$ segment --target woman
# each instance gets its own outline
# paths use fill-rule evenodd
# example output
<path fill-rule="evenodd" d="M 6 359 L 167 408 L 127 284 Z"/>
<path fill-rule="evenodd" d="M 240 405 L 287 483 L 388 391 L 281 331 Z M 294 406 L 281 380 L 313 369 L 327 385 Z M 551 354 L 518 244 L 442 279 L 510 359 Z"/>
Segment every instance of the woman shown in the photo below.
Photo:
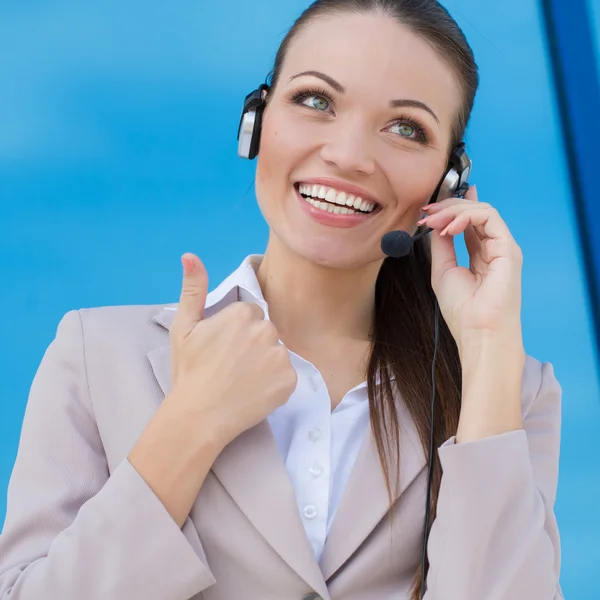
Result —
<path fill-rule="evenodd" d="M 0 597 L 15 600 L 46 598 L 66 600 L 222 600 L 287 599 L 380 600 L 425 597 L 429 600 L 559 600 L 560 545 L 554 513 L 560 431 L 560 389 L 550 365 L 525 356 L 521 330 L 521 252 L 499 214 L 470 188 L 464 198 L 433 198 L 467 126 L 477 86 L 477 70 L 470 48 L 454 21 L 435 0 L 317 0 L 296 22 L 280 48 L 265 100 L 256 177 L 257 200 L 271 230 L 264 256 L 252 255 L 208 296 L 208 277 L 199 257 L 186 253 L 179 305 L 106 308 L 68 312 L 33 381 L 9 492 L 7 520 L 0 544 Z M 384 258 L 381 236 L 398 228 L 414 233 L 421 225 L 432 229 L 405 259 Z M 443 315 L 435 370 L 434 452 L 429 447 L 435 298 Z M 434 460 L 424 586 L 420 563 L 430 453 Z M 456 266 L 453 236 L 465 232 L 471 270 Z"/>

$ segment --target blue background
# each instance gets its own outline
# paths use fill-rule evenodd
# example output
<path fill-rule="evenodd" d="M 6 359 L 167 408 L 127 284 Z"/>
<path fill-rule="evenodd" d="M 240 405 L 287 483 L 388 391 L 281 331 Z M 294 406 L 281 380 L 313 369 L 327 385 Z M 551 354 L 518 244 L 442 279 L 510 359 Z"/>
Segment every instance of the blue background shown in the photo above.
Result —
<path fill-rule="evenodd" d="M 180 255 L 188 249 L 203 257 L 214 286 L 249 253 L 263 251 L 268 233 L 253 196 L 254 164 L 236 158 L 236 132 L 243 99 L 269 72 L 278 42 L 307 2 L 302 0 L 208 3 L 183 0 L 175 4 L 146 0 L 108 0 L 97 6 L 68 0 L 3 0 L 0 6 L 0 272 L 2 284 L 0 298 L 0 516 L 4 516 L 6 488 L 17 449 L 20 426 L 32 377 L 62 315 L 70 309 L 101 305 L 176 302 L 180 284 Z M 600 473 L 596 436 L 600 426 L 600 408 L 595 341 L 562 135 L 540 6 L 533 0 L 453 0 L 446 3 L 469 38 L 481 69 L 482 82 L 467 140 L 480 197 L 498 207 L 524 252 L 524 333 L 528 354 L 553 363 L 563 388 L 563 437 L 557 511 L 563 546 L 562 584 L 567 600 L 597 598 L 600 590 L 596 572 L 600 561 Z M 595 0 L 588 5 L 596 42 L 600 39 L 600 5 Z"/>

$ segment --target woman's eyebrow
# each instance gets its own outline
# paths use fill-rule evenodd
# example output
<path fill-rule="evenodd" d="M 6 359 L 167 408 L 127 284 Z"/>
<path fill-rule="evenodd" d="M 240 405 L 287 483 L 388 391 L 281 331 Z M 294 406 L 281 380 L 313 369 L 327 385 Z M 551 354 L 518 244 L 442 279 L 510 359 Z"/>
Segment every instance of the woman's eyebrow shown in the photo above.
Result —
<path fill-rule="evenodd" d="M 331 77 L 319 71 L 312 70 L 308 70 L 297 74 L 290 77 L 290 82 L 295 79 L 302 76 L 313 76 L 319 78 L 323 80 L 327 83 L 335 90 L 339 93 L 344 93 L 346 88 Z"/>
<path fill-rule="evenodd" d="M 390 101 L 390 105 L 392 108 L 405 107 L 412 107 L 421 109 L 426 111 L 431 114 L 438 124 L 440 123 L 439 119 L 432 109 L 427 105 L 421 101 L 405 99 L 396 99 Z"/>
<path fill-rule="evenodd" d="M 308 70 L 296 74 L 290 77 L 289 82 L 301 76 L 313 76 L 321 79 L 330 85 L 333 89 L 342 94 L 346 91 L 344 86 L 328 75 L 319 71 L 313 70 Z M 420 101 L 407 99 L 395 99 L 390 101 L 389 105 L 393 108 L 410 107 L 422 109 L 431 114 L 438 124 L 440 123 L 439 119 L 433 110 L 426 104 Z"/>

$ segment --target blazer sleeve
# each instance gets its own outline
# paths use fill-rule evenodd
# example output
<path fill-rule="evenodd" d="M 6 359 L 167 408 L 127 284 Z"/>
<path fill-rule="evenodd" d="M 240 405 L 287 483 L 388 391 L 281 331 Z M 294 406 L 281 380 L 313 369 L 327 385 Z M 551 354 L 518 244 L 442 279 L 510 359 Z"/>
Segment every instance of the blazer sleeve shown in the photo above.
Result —
<path fill-rule="evenodd" d="M 524 419 L 524 429 L 494 436 L 483 440 L 458 444 L 451 438 L 438 449 L 443 471 L 436 518 L 431 529 L 428 545 L 429 570 L 425 600 L 444 600 L 451 597 L 466 600 L 563 600 L 559 583 L 560 563 L 560 541 L 554 509 L 557 488 L 561 415 L 561 388 L 555 377 L 551 363 L 539 364 L 540 386 L 530 409 Z"/>
<path fill-rule="evenodd" d="M 55 338 L 48 348 L 33 380 L 23 422 L 17 457 L 8 487 L 7 513 L 0 541 L 0 599 L 5 600 L 35 600 L 46 598 L 66 600 L 186 600 L 216 582 L 207 565 L 197 532 L 189 518 L 180 530 L 160 501 L 126 458 L 110 474 L 93 413 L 86 379 L 82 326 L 78 311 L 70 311 L 60 322 Z"/>

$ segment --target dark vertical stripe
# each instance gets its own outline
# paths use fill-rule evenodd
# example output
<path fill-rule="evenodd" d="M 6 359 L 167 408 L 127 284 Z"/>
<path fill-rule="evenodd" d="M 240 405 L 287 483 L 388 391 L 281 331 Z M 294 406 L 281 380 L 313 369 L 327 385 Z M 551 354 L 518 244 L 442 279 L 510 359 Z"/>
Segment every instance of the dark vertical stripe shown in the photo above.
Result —
<path fill-rule="evenodd" d="M 600 152 L 600 90 L 596 60 L 597 47 L 594 43 L 589 11 L 586 0 L 541 0 L 546 30 L 547 43 L 553 72 L 563 137 L 587 283 L 595 337 L 597 358 L 600 354 Z M 555 173 L 548 177 L 556 177 Z"/>

